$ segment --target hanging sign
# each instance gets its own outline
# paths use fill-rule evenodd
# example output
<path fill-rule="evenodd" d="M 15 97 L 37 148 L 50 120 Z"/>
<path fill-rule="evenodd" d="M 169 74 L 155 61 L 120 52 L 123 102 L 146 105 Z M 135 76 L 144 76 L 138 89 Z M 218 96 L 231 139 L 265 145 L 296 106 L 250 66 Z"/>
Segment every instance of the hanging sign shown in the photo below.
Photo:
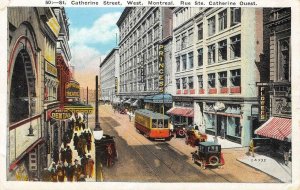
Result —
<path fill-rule="evenodd" d="M 159 57 L 159 69 L 158 67 L 159 75 L 159 91 L 160 93 L 164 93 L 164 69 L 165 65 L 164 58 L 164 47 L 163 45 L 159 45 L 158 55 Z"/>
<path fill-rule="evenodd" d="M 74 81 L 70 81 L 66 83 L 65 88 L 65 92 L 66 98 L 79 98 L 80 96 L 80 87 L 78 82 Z"/>
<path fill-rule="evenodd" d="M 266 101 L 266 87 L 262 87 L 264 86 L 260 87 L 259 88 L 259 105 L 260 103 L 259 110 L 259 120 L 262 121 L 266 121 L 267 119 L 266 104 L 267 106 Z"/>
<path fill-rule="evenodd" d="M 51 118 L 57 120 L 65 120 L 71 118 L 72 114 L 72 111 L 65 109 L 54 109 L 51 113 Z"/>

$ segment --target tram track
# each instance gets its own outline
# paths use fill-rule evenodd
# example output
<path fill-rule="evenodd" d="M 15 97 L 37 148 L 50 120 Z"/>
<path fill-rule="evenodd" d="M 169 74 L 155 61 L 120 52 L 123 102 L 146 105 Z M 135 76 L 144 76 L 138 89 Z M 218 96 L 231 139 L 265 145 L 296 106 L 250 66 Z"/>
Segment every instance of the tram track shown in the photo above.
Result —
<path fill-rule="evenodd" d="M 127 128 L 123 128 L 131 138 L 138 142 L 141 146 L 145 152 L 149 153 L 169 170 L 173 175 L 176 179 L 171 180 L 174 182 L 186 182 L 187 180 L 180 175 L 178 175 L 178 171 L 172 168 L 173 164 L 176 164 L 186 162 L 192 167 L 196 169 L 198 173 L 199 178 L 203 178 L 204 175 L 208 180 L 210 175 L 211 174 L 207 174 L 198 170 L 200 169 L 185 160 L 177 157 L 173 157 L 169 164 L 164 161 L 160 156 L 158 156 L 156 152 L 151 150 L 148 146 L 143 143 L 141 139 L 135 135 L 133 135 L 131 130 Z M 159 169 L 157 169 L 150 164 L 149 163 L 144 157 L 142 153 L 134 148 L 132 148 L 133 150 L 140 158 L 145 164 L 150 172 L 151 173 L 156 177 L 159 182 L 166 182 L 163 177 L 160 176 L 161 172 Z M 162 149 L 162 151 L 168 152 L 170 151 L 174 151 L 175 148 L 175 152 L 179 152 L 181 151 L 177 149 L 166 142 L 154 142 L 147 139 L 154 147 L 158 147 Z M 230 182 L 231 181 L 216 172 L 210 169 L 208 170 L 214 174 L 214 175 L 219 177 L 223 179 L 222 181 L 226 182 Z M 111 128 L 113 129 L 115 127 L 111 125 L 109 121 L 103 121 L 104 122 Z M 118 116 L 116 116 L 120 119 L 123 119 Z M 140 133 L 140 137 L 145 138 L 141 135 Z M 171 146 L 172 147 L 167 147 L 167 146 Z M 104 119 L 108 120 L 108 118 Z M 120 137 L 118 136 L 118 138 L 122 138 Z M 207 182 L 210 181 L 209 179 Z"/>

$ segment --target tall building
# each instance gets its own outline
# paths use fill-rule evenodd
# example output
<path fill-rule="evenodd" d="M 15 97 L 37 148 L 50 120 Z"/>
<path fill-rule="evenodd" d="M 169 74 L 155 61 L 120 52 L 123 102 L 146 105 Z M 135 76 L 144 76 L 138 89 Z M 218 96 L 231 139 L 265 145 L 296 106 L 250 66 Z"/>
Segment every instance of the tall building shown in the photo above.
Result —
<path fill-rule="evenodd" d="M 194 123 L 199 125 L 202 130 L 209 134 L 221 136 L 229 140 L 240 143 L 244 146 L 248 146 L 253 133 L 254 117 L 257 117 L 258 111 L 256 81 L 259 81 L 259 73 L 256 64 L 262 51 L 263 38 L 262 34 L 263 22 L 262 9 L 226 7 L 227 8 L 193 8 L 181 7 L 173 9 L 173 69 L 174 75 L 173 82 L 175 84 L 175 96 L 173 97 L 174 107 L 167 112 L 174 115 L 174 123 L 179 125 Z"/>
<path fill-rule="evenodd" d="M 159 75 L 158 47 L 163 41 L 172 35 L 172 12 L 170 8 L 160 7 L 126 7 L 116 25 L 119 27 L 120 39 L 119 47 L 120 61 L 120 85 L 119 83 L 120 90 L 119 95 L 121 99 L 139 100 L 143 100 L 145 96 L 152 95 L 160 93 L 158 88 L 159 84 Z M 165 67 L 164 76 L 171 76 L 171 71 L 169 67 Z M 170 77 L 165 77 L 165 84 L 170 84 Z M 170 41 L 165 41 L 166 43 Z"/>
<path fill-rule="evenodd" d="M 292 124 L 291 101 L 291 8 L 264 8 L 264 36 L 266 44 L 264 50 L 261 61 L 259 63 L 260 67 L 268 69 L 268 80 L 262 80 L 257 84 L 259 93 L 259 99 L 260 109 L 259 120 L 264 123 L 254 132 L 258 135 L 272 139 L 273 143 L 282 145 L 287 143 L 291 148 L 291 133 L 292 129 L 291 122 Z"/>
<path fill-rule="evenodd" d="M 119 53 L 119 48 L 115 48 L 111 50 L 111 51 L 101 63 L 100 66 L 100 79 L 101 87 L 100 92 L 101 90 L 101 96 L 103 101 L 107 101 L 111 103 L 117 101 L 118 99 L 117 95 L 118 95 L 119 88 L 118 83 L 119 85 L 119 59 L 120 61 Z"/>

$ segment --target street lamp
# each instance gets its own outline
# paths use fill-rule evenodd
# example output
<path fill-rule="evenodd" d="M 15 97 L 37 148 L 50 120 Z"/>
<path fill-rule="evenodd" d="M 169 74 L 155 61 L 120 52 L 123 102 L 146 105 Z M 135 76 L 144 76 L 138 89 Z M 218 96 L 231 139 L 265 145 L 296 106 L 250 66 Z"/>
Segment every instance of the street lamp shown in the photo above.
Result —
<path fill-rule="evenodd" d="M 95 177 L 96 183 L 98 178 L 100 178 L 102 182 L 102 175 L 101 177 L 102 171 L 102 167 L 99 155 L 101 155 L 101 140 L 103 136 L 103 131 L 101 127 L 100 128 L 98 109 L 98 76 L 96 76 L 96 87 L 95 104 L 95 127 L 93 132 L 95 147 Z"/>

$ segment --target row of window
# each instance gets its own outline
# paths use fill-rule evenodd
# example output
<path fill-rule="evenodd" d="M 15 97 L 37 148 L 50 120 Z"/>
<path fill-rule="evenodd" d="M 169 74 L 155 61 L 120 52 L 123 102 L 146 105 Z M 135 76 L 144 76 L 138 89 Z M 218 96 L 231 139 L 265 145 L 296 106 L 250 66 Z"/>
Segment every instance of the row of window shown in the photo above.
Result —
<path fill-rule="evenodd" d="M 239 35 L 229 38 L 229 46 L 227 45 L 228 43 L 228 39 L 223 40 L 215 44 L 211 44 L 207 46 L 207 64 L 210 65 L 218 62 L 219 63 L 223 62 L 228 60 L 228 51 L 230 54 L 230 60 L 238 58 L 242 57 L 241 56 L 241 37 L 242 36 Z M 184 71 L 188 69 L 192 69 L 194 66 L 194 56 L 193 52 L 189 52 L 188 54 L 184 54 L 180 56 L 176 57 L 176 70 L 177 72 Z M 203 66 L 204 63 L 203 48 L 199 48 L 197 51 L 197 58 L 198 66 Z"/>
<path fill-rule="evenodd" d="M 227 71 L 217 73 L 219 83 L 219 87 L 223 88 L 228 87 L 228 85 L 229 83 L 231 87 L 240 86 L 241 84 L 241 73 L 240 69 L 235 69 L 237 70 L 231 70 L 230 73 L 230 78 L 228 79 L 227 75 Z M 177 90 L 182 89 L 194 89 L 194 77 L 192 76 L 188 77 L 178 78 L 176 80 L 176 88 Z M 208 89 L 212 88 L 216 88 L 216 73 L 210 73 L 207 75 L 207 79 Z M 199 89 L 203 89 L 204 87 L 203 83 L 204 83 L 203 79 L 203 75 L 199 75 L 197 76 L 198 80 L 198 87 Z"/>
<path fill-rule="evenodd" d="M 132 70 L 130 70 L 131 68 L 124 65 L 121 66 L 121 82 L 124 81 L 138 77 L 139 77 L 140 73 L 140 68 L 137 68 L 137 66 L 135 63 Z M 158 62 L 159 61 L 155 60 L 154 61 L 147 64 L 145 64 L 144 69 L 144 73 L 145 75 L 149 75 L 157 73 L 158 69 Z"/>

